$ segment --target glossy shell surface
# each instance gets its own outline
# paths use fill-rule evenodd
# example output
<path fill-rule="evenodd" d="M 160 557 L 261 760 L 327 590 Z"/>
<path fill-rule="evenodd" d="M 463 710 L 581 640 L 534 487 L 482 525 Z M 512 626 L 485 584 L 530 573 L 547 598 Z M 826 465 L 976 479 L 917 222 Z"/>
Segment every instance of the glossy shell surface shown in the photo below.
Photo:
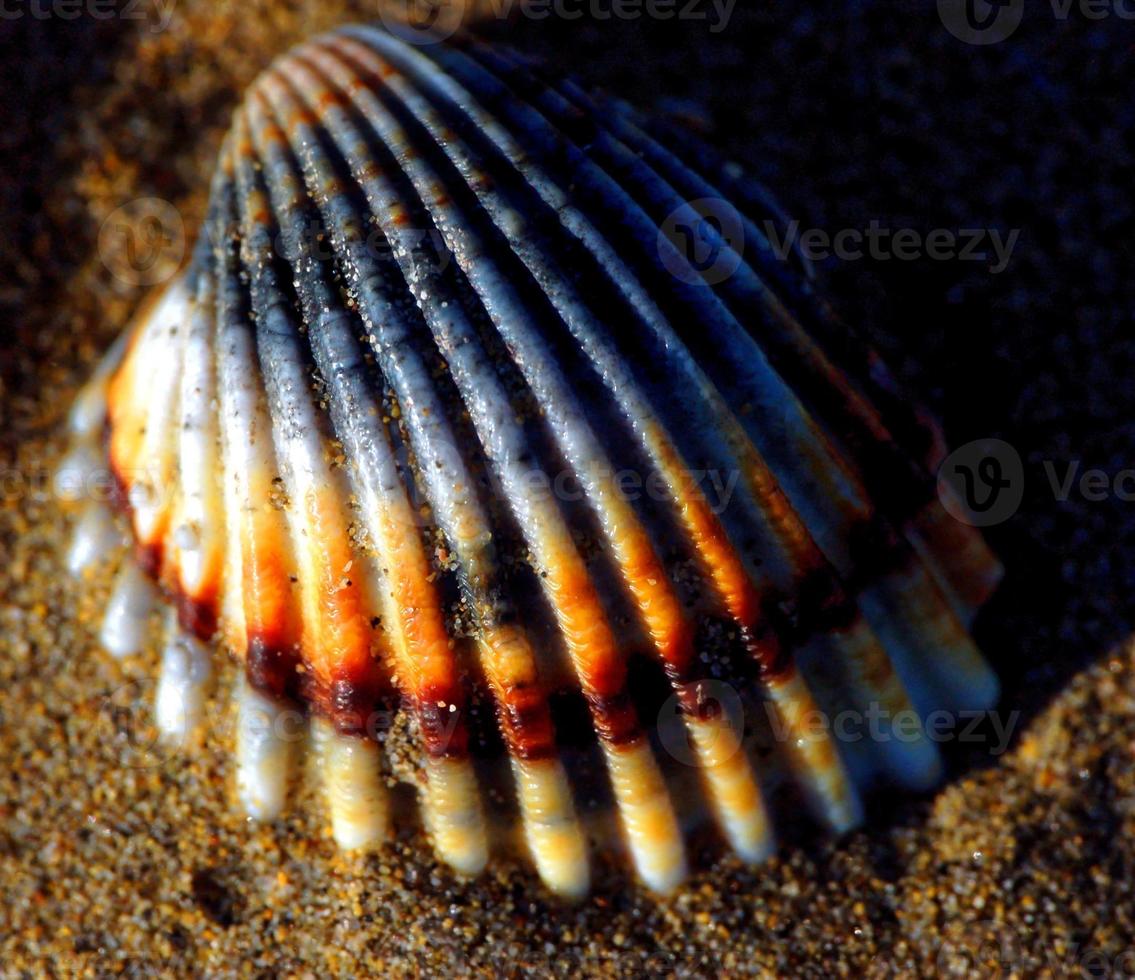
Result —
<path fill-rule="evenodd" d="M 415 46 L 375 28 L 349 26 L 281 56 L 246 93 L 218 159 L 207 217 L 190 264 L 142 313 L 74 407 L 75 464 L 107 453 L 133 541 L 108 607 L 102 642 L 120 656 L 139 649 L 155 598 L 169 600 L 157 722 L 175 736 L 198 723 L 216 639 L 245 665 L 236 753 L 237 794 L 250 814 L 271 819 L 284 808 L 295 746 L 255 718 L 292 704 L 304 707 L 335 837 L 344 848 L 379 846 L 400 816 L 391 787 L 409 782 L 439 858 L 473 874 L 515 834 L 546 884 L 567 896 L 585 893 L 594 851 L 624 851 L 643 882 L 664 892 L 685 876 L 687 828 L 708 824 L 742 857 L 759 861 L 773 849 L 775 820 L 802 807 L 819 826 L 838 833 L 860 821 L 862 792 L 876 782 L 923 790 L 940 778 L 939 751 L 918 724 L 930 712 L 990 707 L 998 685 L 967 632 L 1000 571 L 974 530 L 948 517 L 934 489 L 942 442 L 866 348 L 817 298 L 804 262 L 776 254 L 765 232 L 781 218 L 767 194 L 685 136 L 666 134 L 614 99 L 593 99 L 506 49 L 470 40 Z M 114 550 L 115 526 L 95 507 L 79 517 L 71 563 L 77 571 Z M 875 709 L 893 736 L 841 741 L 815 719 Z"/>

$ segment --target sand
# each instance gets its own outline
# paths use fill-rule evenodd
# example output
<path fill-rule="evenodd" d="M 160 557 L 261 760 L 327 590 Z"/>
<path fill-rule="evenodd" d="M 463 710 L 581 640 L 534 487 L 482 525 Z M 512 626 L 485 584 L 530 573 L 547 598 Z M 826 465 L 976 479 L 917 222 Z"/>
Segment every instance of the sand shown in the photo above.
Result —
<path fill-rule="evenodd" d="M 1044 474 L 1073 460 L 1115 476 L 1135 465 L 1132 315 L 1132 110 L 1117 79 L 1130 54 L 1126 22 L 1056 21 L 1038 9 L 1011 39 L 987 49 L 963 47 L 940 26 L 931 4 L 860 3 L 822 19 L 803 11 L 736 10 L 724 31 L 703 23 L 521 21 L 487 28 L 645 108 L 695 120 L 709 138 L 763 177 L 807 227 L 1019 228 L 1020 241 L 1003 273 L 974 262 L 830 261 L 821 273 L 841 312 L 868 332 L 920 396 L 941 415 L 953 442 L 998 435 L 1019 448 L 1030 480 L 1021 512 L 989 534 L 1010 569 L 1004 589 L 982 618 L 977 635 L 1006 682 L 1001 718 L 1013 734 L 1006 752 L 993 739 L 950 747 L 950 781 L 927 798 L 876 798 L 868 827 L 839 842 L 797 842 L 758 870 L 700 846 L 697 875 L 664 901 L 633 887 L 617 865 L 600 865 L 594 895 L 574 908 L 552 903 L 530 873 L 504 862 L 471 883 L 437 865 L 415 829 L 369 859 L 337 854 L 313 799 L 276 824 L 249 826 L 231 805 L 229 747 L 220 735 L 198 753 L 165 752 L 152 742 L 146 719 L 155 655 L 116 665 L 98 651 L 92 634 L 106 583 L 69 581 L 61 561 L 70 514 L 45 481 L 63 446 L 59 423 L 76 388 L 146 291 L 122 275 L 120 245 L 99 245 L 99 229 L 119 205 L 149 195 L 172 202 L 191 235 L 200 218 L 210 164 L 239 90 L 275 51 L 339 20 L 373 18 L 374 8 L 330 3 L 305 13 L 283 4 L 213 5 L 182 0 L 168 20 L 25 18 L 0 23 L 3 170 L 0 254 L 0 849 L 0 976 L 708 975 L 727 974 L 869 975 L 1135 973 L 1135 646 L 1131 643 L 1134 505 L 1117 494 L 1058 500 Z"/>

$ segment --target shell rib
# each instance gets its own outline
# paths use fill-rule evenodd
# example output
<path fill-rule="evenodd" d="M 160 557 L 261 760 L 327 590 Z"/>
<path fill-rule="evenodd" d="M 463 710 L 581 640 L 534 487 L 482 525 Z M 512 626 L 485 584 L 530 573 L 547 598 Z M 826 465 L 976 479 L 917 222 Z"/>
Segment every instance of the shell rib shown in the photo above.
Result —
<path fill-rule="evenodd" d="M 389 786 L 412 781 L 437 855 L 461 872 L 477 873 L 515 821 L 542 880 L 565 896 L 585 894 L 601 813 L 611 810 L 634 868 L 647 886 L 666 892 L 686 875 L 685 826 L 705 808 L 729 846 L 752 862 L 771 853 L 778 799 L 800 801 L 819 825 L 841 833 L 861 820 L 861 791 L 877 780 L 923 790 L 940 778 L 938 750 L 916 723 L 930 712 L 991 707 L 998 687 L 966 628 L 999 579 L 999 567 L 975 531 L 946 517 L 932 476 L 944 452 L 937 432 L 816 294 L 803 261 L 777 257 L 759 227 L 780 216 L 767 194 L 683 138 L 669 141 L 620 102 L 599 103 L 513 52 L 469 40 L 415 47 L 372 27 L 348 27 L 310 41 L 277 60 L 251 87 L 220 153 L 205 224 L 190 264 L 138 320 L 76 403 L 72 431 L 84 453 L 103 434 L 136 545 L 110 600 L 103 642 L 120 657 L 143 645 L 155 579 L 177 605 L 167 625 L 157 722 L 169 735 L 184 736 L 197 720 L 211 672 L 204 642 L 217 633 L 246 668 L 238 699 L 237 786 L 249 814 L 271 819 L 284 807 L 295 751 L 273 715 L 289 703 L 306 709 L 335 839 L 347 849 L 380 845 L 400 817 Z M 914 735 L 840 744 L 816 717 L 875 706 L 890 725 L 914 716 Z M 704 279 L 661 229 L 669 217 L 698 229 L 734 272 Z M 81 518 L 70 564 L 77 571 L 114 546 L 115 532 L 93 508 Z M 700 199 L 734 202 L 743 248 L 696 211 Z"/>

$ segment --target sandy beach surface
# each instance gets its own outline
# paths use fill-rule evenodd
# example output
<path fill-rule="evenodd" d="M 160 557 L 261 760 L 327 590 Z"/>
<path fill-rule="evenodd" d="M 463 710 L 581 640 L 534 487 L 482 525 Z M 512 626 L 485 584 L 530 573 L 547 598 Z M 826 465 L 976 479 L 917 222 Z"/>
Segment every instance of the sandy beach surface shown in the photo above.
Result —
<path fill-rule="evenodd" d="M 1002 270 L 989 261 L 867 258 L 821 262 L 821 278 L 845 318 L 858 324 L 941 419 L 953 444 L 994 436 L 1015 446 L 1027 474 L 1021 509 L 989 532 L 1009 571 L 1004 588 L 980 619 L 977 637 L 1004 679 L 1001 732 L 948 747 L 950 780 L 926 798 L 875 798 L 868 827 L 839 842 L 797 842 L 756 870 L 704 846 L 697 873 L 677 894 L 661 900 L 628 883 L 621 866 L 600 864 L 593 896 L 575 907 L 552 903 L 531 873 L 504 861 L 471 883 L 438 866 L 416 830 L 366 859 L 337 853 L 314 798 L 272 825 L 248 825 L 231 804 L 229 744 L 220 736 L 199 753 L 166 752 L 150 740 L 145 715 L 155 673 L 155 653 L 118 665 L 98 651 L 93 635 L 107 583 L 70 581 L 62 560 L 71 513 L 50 489 L 49 474 L 64 447 L 60 426 L 72 394 L 145 293 L 101 227 L 126 203 L 148 196 L 171 202 L 191 237 L 200 221 L 211 164 L 240 90 L 273 55 L 308 34 L 347 20 L 374 20 L 373 4 L 141 4 L 114 17 L 37 17 L 29 4 L 0 23 L 0 876 L 0 976 L 694 976 L 1135 975 L 1135 645 L 1129 640 L 1135 603 L 1135 328 L 1135 222 L 1131 191 L 1135 138 L 1128 80 L 1135 26 L 1123 19 L 1061 18 L 1035 4 L 1015 34 L 988 48 L 963 45 L 944 28 L 933 3 L 852 2 L 822 13 L 740 2 L 723 23 L 707 2 L 703 20 L 489 18 L 481 29 L 648 110 L 685 120 L 772 186 L 804 229 L 995 229 L 1019 234 Z M 1106 474 L 1103 493 L 1085 491 L 1078 477 L 1093 468 Z"/>

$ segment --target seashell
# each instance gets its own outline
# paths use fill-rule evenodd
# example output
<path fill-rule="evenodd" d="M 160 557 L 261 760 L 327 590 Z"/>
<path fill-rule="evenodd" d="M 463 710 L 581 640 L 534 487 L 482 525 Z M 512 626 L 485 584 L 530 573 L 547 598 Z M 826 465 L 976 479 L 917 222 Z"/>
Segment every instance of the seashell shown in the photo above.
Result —
<path fill-rule="evenodd" d="M 778 258 L 761 228 L 782 218 L 768 194 L 687 137 L 673 138 L 617 100 L 595 100 L 511 51 L 468 39 L 416 47 L 376 28 L 351 26 L 317 38 L 281 57 L 251 86 L 220 152 L 204 228 L 188 266 L 143 310 L 76 402 L 71 419 L 78 461 L 104 446 L 133 544 L 109 599 L 101 640 L 118 657 L 139 650 L 156 601 L 168 602 L 156 721 L 169 737 L 184 737 L 199 722 L 216 638 L 243 664 L 236 757 L 238 795 L 249 815 L 270 820 L 285 807 L 296 745 L 271 722 L 283 704 L 305 709 L 335 838 L 346 849 L 378 846 L 405 815 L 391 787 L 411 783 L 437 855 L 460 872 L 475 873 L 516 833 L 549 888 L 576 897 L 588 891 L 592 853 L 625 850 L 642 882 L 666 892 L 686 875 L 686 829 L 706 819 L 739 856 L 757 862 L 773 851 L 775 815 L 802 806 L 818 826 L 839 834 L 862 820 L 862 794 L 875 783 L 925 790 L 941 778 L 939 750 L 920 725 L 930 712 L 991 707 L 998 683 L 968 635 L 970 620 L 995 587 L 1001 570 L 975 530 L 948 517 L 934 485 L 943 442 L 870 351 L 830 313 L 801 257 Z M 79 518 L 70 564 L 77 571 L 117 548 L 115 525 L 94 505 Z M 882 731 L 856 742 L 814 721 L 877 707 Z"/>

